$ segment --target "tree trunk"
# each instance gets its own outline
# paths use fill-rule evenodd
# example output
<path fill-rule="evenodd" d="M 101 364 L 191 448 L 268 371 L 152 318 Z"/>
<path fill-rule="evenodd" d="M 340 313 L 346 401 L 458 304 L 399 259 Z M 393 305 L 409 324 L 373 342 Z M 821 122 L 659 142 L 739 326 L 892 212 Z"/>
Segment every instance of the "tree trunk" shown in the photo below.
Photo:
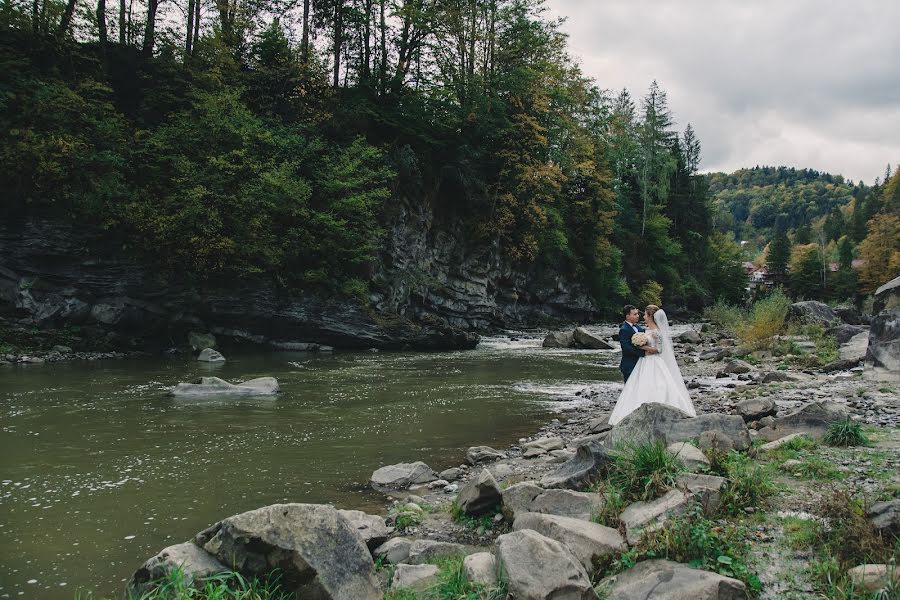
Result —
<path fill-rule="evenodd" d="M 38 33 L 40 29 L 40 9 L 39 0 L 33 0 L 32 9 L 32 27 L 34 33 Z"/>
<path fill-rule="evenodd" d="M 364 38 L 363 49 L 363 65 L 362 74 L 367 83 L 370 78 L 371 72 L 370 68 L 371 54 L 371 31 L 373 0 L 365 0 L 365 16 L 366 20 L 363 34 Z"/>
<path fill-rule="evenodd" d="M 304 64 L 308 62 L 309 54 L 309 31 L 310 9 L 310 0 L 304 0 L 303 5 L 302 35 L 301 52 L 302 61 Z"/>
<path fill-rule="evenodd" d="M 333 77 L 333 87 L 338 89 L 339 85 L 340 66 L 343 30 L 343 1 L 339 0 L 335 5 L 334 34 L 333 59 L 334 60 Z"/>
<path fill-rule="evenodd" d="M 201 0 L 195 0 L 194 3 L 195 13 L 193 23 L 193 31 L 192 54 L 197 52 L 196 51 L 199 38 L 200 21 L 201 13 Z"/>
<path fill-rule="evenodd" d="M 119 0 L 119 41 L 120 45 L 124 47 L 126 43 L 126 7 L 125 0 Z"/>
<path fill-rule="evenodd" d="M 386 91 L 387 75 L 386 77 L 387 61 L 386 38 L 386 27 L 385 6 L 386 0 L 379 0 L 380 20 L 379 24 L 380 28 L 380 60 L 379 71 L 380 91 L 383 96 Z"/>
<path fill-rule="evenodd" d="M 108 41 L 108 37 L 106 15 L 106 0 L 98 0 L 96 16 L 97 16 L 99 39 L 102 48 L 105 52 Z"/>
<path fill-rule="evenodd" d="M 185 41 L 185 60 L 192 55 L 192 46 L 194 25 L 193 20 L 194 22 L 195 0 L 188 0 L 186 36 Z"/>
<path fill-rule="evenodd" d="M 68 0 L 57 31 L 57 37 L 61 38 L 65 36 L 69 28 L 75 8 L 76 0 Z"/>
<path fill-rule="evenodd" d="M 155 23 L 159 0 L 148 0 L 147 20 L 142 51 L 144 55 L 148 57 L 152 55 L 155 42 Z"/>

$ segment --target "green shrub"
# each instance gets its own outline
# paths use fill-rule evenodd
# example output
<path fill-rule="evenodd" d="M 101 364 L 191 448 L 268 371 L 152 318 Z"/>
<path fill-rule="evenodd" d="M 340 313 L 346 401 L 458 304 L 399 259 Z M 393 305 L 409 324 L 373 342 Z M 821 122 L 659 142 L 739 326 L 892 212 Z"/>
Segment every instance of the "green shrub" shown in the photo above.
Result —
<path fill-rule="evenodd" d="M 728 332 L 734 333 L 737 327 L 745 319 L 745 314 L 739 307 L 726 303 L 719 299 L 715 304 L 705 309 L 704 316 L 717 325 Z"/>
<path fill-rule="evenodd" d="M 626 446 L 616 457 L 608 481 L 621 490 L 626 500 L 650 500 L 673 488 L 678 474 L 685 470 L 683 463 L 676 457 L 667 451 L 664 442 L 654 441 L 650 443 Z"/>
<path fill-rule="evenodd" d="M 838 446 L 842 447 L 851 446 L 867 446 L 871 443 L 862 430 L 861 425 L 857 422 L 847 419 L 830 425 L 824 437 L 824 442 L 832 446 Z"/>
<path fill-rule="evenodd" d="M 602 508 L 596 513 L 592 515 L 592 520 L 599 524 L 617 529 L 620 525 L 619 517 L 628 504 L 626 500 L 626 492 L 610 482 L 606 481 L 594 485 L 591 489 L 602 496 L 603 500 Z"/>
<path fill-rule="evenodd" d="M 723 489 L 721 498 L 720 511 L 729 514 L 738 514 L 748 507 L 756 507 L 761 505 L 775 492 L 775 484 L 770 470 L 747 456 L 735 451 L 730 451 L 725 461 L 725 474 L 728 480 Z"/>
<path fill-rule="evenodd" d="M 753 306 L 747 319 L 737 325 L 735 332 L 743 344 L 753 349 L 769 349 L 773 346 L 774 338 L 783 331 L 788 309 L 792 302 L 779 288 L 767 297 L 756 302 Z"/>
<path fill-rule="evenodd" d="M 746 539 L 748 533 L 744 528 L 732 523 L 717 523 L 706 518 L 698 506 L 693 511 L 671 520 L 658 530 L 644 533 L 637 545 L 612 563 L 611 570 L 615 573 L 623 571 L 643 560 L 661 558 L 688 564 L 692 567 L 713 571 L 743 581 L 751 592 L 760 592 L 761 583 L 757 576 L 751 572 L 746 562 L 750 546 Z"/>
<path fill-rule="evenodd" d="M 256 578 L 249 579 L 236 572 L 228 572 L 215 575 L 189 585 L 189 579 L 181 568 L 175 568 L 167 576 L 153 582 L 154 589 L 138 596 L 130 595 L 128 600 L 290 600 L 295 596 L 282 591 L 279 584 L 280 574 L 276 571 L 264 580 Z M 90 592 L 84 593 L 76 592 L 74 600 L 93 600 L 93 596 Z"/>

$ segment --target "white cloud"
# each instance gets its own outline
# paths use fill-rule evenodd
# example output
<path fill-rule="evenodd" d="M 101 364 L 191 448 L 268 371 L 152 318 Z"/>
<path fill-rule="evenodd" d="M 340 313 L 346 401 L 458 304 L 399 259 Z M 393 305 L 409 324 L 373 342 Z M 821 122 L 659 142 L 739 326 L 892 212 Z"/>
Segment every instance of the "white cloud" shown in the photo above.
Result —
<path fill-rule="evenodd" d="M 626 87 L 639 98 L 655 78 L 666 91 L 680 129 L 691 121 L 703 142 L 703 170 L 728 170 L 763 164 L 814 168 L 869 182 L 883 173 L 886 162 L 900 163 L 900 71 L 895 63 L 900 53 L 900 37 L 893 31 L 900 20 L 900 1 L 799 0 L 547 0 L 551 15 L 567 17 L 563 30 L 569 34 L 571 52 L 600 87 L 615 90 Z"/>

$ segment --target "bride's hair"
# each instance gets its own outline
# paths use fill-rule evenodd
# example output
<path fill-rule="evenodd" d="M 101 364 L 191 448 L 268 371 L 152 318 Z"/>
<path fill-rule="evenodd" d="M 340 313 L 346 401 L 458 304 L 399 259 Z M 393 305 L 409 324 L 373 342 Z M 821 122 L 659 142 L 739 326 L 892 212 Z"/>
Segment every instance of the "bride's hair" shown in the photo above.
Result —
<path fill-rule="evenodd" d="M 652 318 L 654 314 L 655 313 L 660 309 L 657 305 L 653 304 L 648 304 L 645 309 L 645 312 L 648 316 Z"/>

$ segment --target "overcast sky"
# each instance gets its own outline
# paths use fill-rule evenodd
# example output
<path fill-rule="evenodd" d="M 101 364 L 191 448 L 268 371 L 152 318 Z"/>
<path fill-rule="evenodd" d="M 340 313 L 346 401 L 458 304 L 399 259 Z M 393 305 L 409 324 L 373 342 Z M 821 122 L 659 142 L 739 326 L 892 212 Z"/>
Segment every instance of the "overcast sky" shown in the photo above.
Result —
<path fill-rule="evenodd" d="M 666 92 L 680 132 L 690 121 L 703 144 L 701 171 L 726 171 L 766 164 L 813 168 L 871 184 L 876 176 L 883 176 L 886 163 L 900 162 L 900 0 L 547 0 L 552 15 L 568 18 L 563 30 L 570 35 L 570 52 L 600 87 L 615 90 L 626 87 L 639 99 L 655 78 Z"/>

